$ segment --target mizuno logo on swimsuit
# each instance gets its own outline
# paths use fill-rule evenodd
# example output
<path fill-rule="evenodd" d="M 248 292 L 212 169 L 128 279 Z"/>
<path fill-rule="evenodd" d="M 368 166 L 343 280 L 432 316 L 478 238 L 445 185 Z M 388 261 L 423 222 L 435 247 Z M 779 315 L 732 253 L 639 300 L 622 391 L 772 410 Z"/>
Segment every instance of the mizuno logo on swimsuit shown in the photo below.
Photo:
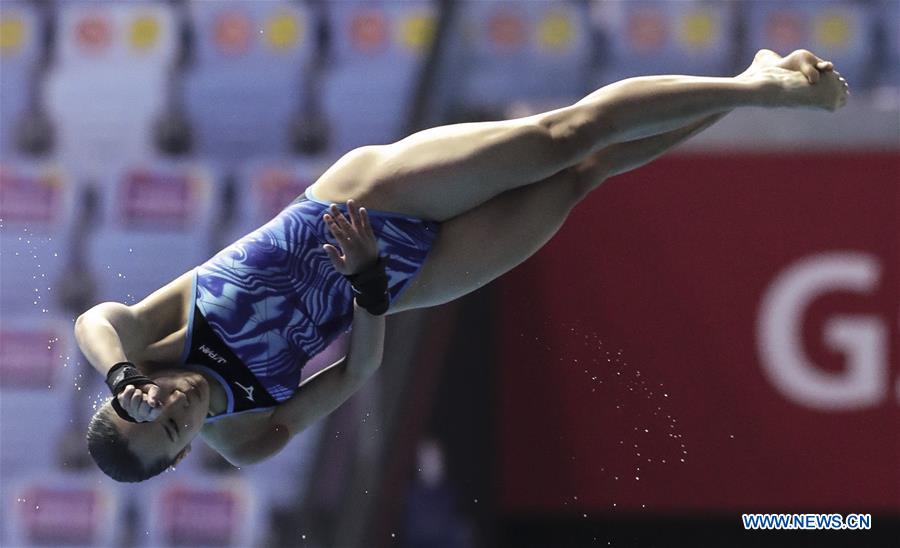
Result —
<path fill-rule="evenodd" d="M 226 359 L 205 345 L 201 345 L 199 350 L 218 363 L 221 364 L 227 363 L 227 359 Z"/>
<path fill-rule="evenodd" d="M 236 381 L 234 381 L 234 384 L 238 386 L 246 392 L 246 396 L 248 400 L 252 402 L 254 401 L 253 396 L 254 386 L 247 387 L 243 385 Z"/>

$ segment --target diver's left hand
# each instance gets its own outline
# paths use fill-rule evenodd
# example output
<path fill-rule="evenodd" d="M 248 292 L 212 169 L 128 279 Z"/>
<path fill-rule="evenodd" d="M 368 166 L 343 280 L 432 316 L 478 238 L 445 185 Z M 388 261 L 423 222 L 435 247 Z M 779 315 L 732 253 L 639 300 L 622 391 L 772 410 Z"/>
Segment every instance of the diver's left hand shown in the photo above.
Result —
<path fill-rule="evenodd" d="M 331 204 L 330 213 L 324 214 L 324 219 L 341 248 L 341 252 L 334 245 L 326 244 L 323 247 L 336 270 L 340 273 L 347 276 L 355 274 L 365 270 L 378 260 L 378 248 L 376 239 L 366 210 L 357 206 L 353 200 L 348 200 L 347 205 L 350 221 L 343 215 L 335 204 Z"/>

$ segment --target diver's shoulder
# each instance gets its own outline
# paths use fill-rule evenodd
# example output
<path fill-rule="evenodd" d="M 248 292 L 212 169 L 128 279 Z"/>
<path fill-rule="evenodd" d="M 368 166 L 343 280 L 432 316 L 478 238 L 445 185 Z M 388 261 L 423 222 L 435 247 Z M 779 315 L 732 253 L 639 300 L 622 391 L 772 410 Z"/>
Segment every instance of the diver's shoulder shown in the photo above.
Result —
<path fill-rule="evenodd" d="M 274 455 L 286 444 L 290 437 L 287 429 L 274 424 L 271 420 L 273 410 L 239 414 L 223 417 L 204 426 L 200 434 L 205 443 L 231 463 L 237 466 L 255 463 Z"/>

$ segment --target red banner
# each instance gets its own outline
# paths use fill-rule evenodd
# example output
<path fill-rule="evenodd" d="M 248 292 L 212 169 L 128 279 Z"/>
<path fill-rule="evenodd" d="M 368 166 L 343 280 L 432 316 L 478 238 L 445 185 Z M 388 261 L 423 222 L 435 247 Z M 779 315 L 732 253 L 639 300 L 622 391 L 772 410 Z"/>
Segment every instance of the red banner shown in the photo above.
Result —
<path fill-rule="evenodd" d="M 559 234 L 536 256 L 499 281 L 500 401 L 500 499 L 504 511 L 639 512 L 745 511 L 900 511 L 900 347 L 898 333 L 900 292 L 900 157 L 897 153 L 681 156 L 667 158 L 606 183 L 575 210 Z"/>

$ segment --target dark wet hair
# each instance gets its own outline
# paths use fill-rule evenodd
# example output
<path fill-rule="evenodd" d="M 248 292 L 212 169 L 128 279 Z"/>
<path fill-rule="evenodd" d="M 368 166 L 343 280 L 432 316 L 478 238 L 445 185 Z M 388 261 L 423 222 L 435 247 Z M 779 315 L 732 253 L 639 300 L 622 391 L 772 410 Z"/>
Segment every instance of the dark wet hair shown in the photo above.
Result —
<path fill-rule="evenodd" d="M 87 434 L 88 450 L 98 467 L 109 477 L 120 482 L 140 482 L 160 474 L 173 464 L 174 460 L 162 458 L 147 466 L 138 455 L 128 447 L 128 441 L 120 432 L 113 421 L 112 416 L 113 412 L 109 406 L 103 405 L 94 415 L 89 424 Z"/>

